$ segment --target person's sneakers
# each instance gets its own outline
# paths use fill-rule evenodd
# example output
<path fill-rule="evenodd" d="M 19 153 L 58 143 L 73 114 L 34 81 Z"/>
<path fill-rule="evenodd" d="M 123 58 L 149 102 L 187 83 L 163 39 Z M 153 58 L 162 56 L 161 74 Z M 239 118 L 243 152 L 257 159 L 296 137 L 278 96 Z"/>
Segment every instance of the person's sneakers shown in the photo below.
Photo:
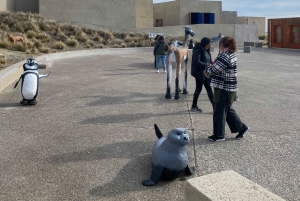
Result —
<path fill-rule="evenodd" d="M 242 129 L 236 137 L 237 140 L 239 140 L 243 138 L 250 129 L 250 127 L 246 127 Z"/>
<path fill-rule="evenodd" d="M 166 69 L 165 71 L 164 69 L 164 73 L 167 73 Z"/>
<path fill-rule="evenodd" d="M 197 107 L 191 107 L 191 111 L 198 112 L 202 113 L 202 110 L 196 106 Z"/>
<path fill-rule="evenodd" d="M 219 137 L 215 135 L 211 135 L 213 136 L 209 136 L 208 139 L 210 141 L 216 142 L 219 141 L 223 141 L 226 139 L 223 137 Z"/>
<path fill-rule="evenodd" d="M 159 70 L 156 70 L 156 73 L 159 73 Z"/>

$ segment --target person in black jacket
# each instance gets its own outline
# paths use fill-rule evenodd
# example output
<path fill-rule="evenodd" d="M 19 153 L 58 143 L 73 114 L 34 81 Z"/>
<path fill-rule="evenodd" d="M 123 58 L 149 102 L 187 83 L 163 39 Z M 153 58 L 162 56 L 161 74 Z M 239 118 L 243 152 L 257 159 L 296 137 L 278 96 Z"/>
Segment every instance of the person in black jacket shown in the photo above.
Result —
<path fill-rule="evenodd" d="M 201 42 L 196 44 L 193 50 L 191 69 L 191 74 L 194 78 L 195 76 L 196 87 L 193 98 L 193 102 L 192 104 L 191 111 L 199 112 L 203 111 L 197 106 L 197 102 L 203 86 L 204 85 L 207 92 L 207 94 L 211 103 L 214 109 L 213 92 L 209 82 L 209 78 L 204 77 L 204 72 L 205 68 L 211 66 L 212 62 L 210 51 L 210 44 L 211 40 L 209 38 L 205 37 L 203 38 L 202 38 Z"/>

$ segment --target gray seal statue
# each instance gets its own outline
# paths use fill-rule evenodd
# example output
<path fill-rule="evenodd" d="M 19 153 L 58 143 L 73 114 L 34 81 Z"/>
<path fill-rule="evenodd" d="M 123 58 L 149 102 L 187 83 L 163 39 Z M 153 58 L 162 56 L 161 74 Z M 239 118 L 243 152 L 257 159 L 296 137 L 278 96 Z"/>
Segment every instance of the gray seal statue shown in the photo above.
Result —
<path fill-rule="evenodd" d="M 155 130 L 158 140 L 154 145 L 152 151 L 152 171 L 150 179 L 145 180 L 141 181 L 144 186 L 152 186 L 156 184 L 160 179 L 164 180 L 171 181 L 179 177 L 183 172 L 187 175 L 192 175 L 196 169 L 192 168 L 189 168 L 188 163 L 188 158 L 186 149 L 186 145 L 190 142 L 190 138 L 188 133 L 186 133 L 184 128 L 175 128 L 169 132 L 167 138 L 163 136 L 163 135 L 156 124 L 154 126 Z"/>

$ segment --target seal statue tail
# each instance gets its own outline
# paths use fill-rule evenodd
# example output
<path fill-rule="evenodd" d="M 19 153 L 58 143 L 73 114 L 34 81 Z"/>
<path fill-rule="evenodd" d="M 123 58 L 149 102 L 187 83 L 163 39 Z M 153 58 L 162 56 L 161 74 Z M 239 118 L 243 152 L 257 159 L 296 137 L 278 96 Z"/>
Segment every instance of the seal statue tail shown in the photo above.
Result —
<path fill-rule="evenodd" d="M 156 124 L 154 124 L 155 131 L 156 135 L 158 138 L 159 140 L 162 136 L 163 138 L 163 135 Z"/>

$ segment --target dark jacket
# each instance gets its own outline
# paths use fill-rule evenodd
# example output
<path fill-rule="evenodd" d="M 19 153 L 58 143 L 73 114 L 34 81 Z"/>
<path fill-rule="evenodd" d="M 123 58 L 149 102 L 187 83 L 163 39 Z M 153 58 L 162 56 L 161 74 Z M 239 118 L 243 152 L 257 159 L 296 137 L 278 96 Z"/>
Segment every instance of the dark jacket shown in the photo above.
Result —
<path fill-rule="evenodd" d="M 200 78 L 204 79 L 204 75 L 203 71 L 204 71 L 206 67 L 210 66 L 211 62 L 212 64 L 211 55 L 209 49 L 207 50 L 206 51 L 207 52 L 209 56 L 208 61 L 205 55 L 205 51 L 204 49 L 199 42 L 193 49 L 193 52 L 191 66 L 191 75 L 196 78 Z"/>
<path fill-rule="evenodd" d="M 154 49 L 153 54 L 156 55 L 166 55 L 169 48 L 166 42 L 164 41 L 166 40 L 159 40 L 155 46 Z"/>

